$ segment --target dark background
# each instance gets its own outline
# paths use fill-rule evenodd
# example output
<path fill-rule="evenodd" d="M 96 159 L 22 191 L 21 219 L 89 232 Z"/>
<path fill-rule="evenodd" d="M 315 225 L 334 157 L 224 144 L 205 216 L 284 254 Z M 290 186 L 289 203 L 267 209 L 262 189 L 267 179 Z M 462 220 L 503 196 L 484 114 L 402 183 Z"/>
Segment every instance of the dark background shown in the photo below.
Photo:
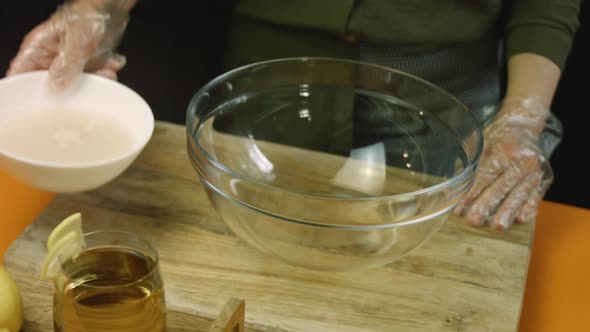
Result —
<path fill-rule="evenodd" d="M 119 76 L 119 80 L 132 88 L 145 98 L 152 108 L 157 119 L 179 123 L 183 123 L 187 105 L 193 94 L 203 85 L 222 71 L 222 63 L 225 43 L 231 21 L 232 1 L 180 1 L 144 0 L 139 3 L 132 13 L 132 17 L 119 51 L 127 56 L 128 64 Z M 590 169 L 587 155 L 590 151 L 590 72 L 588 63 L 590 59 L 590 6 L 587 2 L 582 8 L 581 18 L 582 24 L 577 36 L 554 101 L 553 110 L 564 125 L 566 135 L 551 159 L 556 179 L 545 197 L 549 200 L 590 208 L 590 196 L 587 192 L 590 185 Z M 0 77 L 6 70 L 10 60 L 17 51 L 23 36 L 35 26 L 54 12 L 59 1 L 22 0 L 2 2 L 0 8 Z"/>

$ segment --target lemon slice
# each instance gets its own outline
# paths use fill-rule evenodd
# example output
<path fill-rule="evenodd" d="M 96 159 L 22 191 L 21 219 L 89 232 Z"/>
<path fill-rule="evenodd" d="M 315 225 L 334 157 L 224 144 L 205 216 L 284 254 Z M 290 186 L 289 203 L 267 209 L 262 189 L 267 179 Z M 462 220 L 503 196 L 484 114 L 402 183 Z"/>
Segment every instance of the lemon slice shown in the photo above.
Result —
<path fill-rule="evenodd" d="M 71 231 L 60 238 L 53 246 L 44 260 L 41 270 L 41 277 L 47 279 L 51 279 L 56 277 L 60 269 L 60 264 L 71 258 L 75 257 L 86 248 L 83 237 L 79 235 L 76 231 Z"/>
<path fill-rule="evenodd" d="M 49 236 L 47 242 L 47 248 L 50 252 L 54 246 L 55 247 L 56 243 L 67 234 L 71 232 L 74 232 L 80 235 L 81 238 L 83 238 L 82 223 L 81 213 L 75 213 L 65 219 L 59 224 L 55 227 Z"/>

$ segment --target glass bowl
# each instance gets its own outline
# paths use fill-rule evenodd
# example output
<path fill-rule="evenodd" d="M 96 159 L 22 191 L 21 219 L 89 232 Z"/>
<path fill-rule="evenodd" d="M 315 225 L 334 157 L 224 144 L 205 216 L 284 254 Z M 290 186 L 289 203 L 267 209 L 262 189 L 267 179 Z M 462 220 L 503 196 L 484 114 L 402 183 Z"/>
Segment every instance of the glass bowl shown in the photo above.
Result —
<path fill-rule="evenodd" d="M 387 264 L 416 248 L 438 230 L 453 208 L 472 185 L 483 144 L 482 132 L 472 113 L 457 99 L 428 82 L 396 70 L 360 62 L 323 58 L 292 58 L 255 63 L 223 74 L 206 85 L 193 97 L 187 112 L 187 144 L 190 159 L 205 186 L 212 204 L 236 235 L 259 250 L 292 264 L 310 269 L 339 271 L 362 270 Z"/>

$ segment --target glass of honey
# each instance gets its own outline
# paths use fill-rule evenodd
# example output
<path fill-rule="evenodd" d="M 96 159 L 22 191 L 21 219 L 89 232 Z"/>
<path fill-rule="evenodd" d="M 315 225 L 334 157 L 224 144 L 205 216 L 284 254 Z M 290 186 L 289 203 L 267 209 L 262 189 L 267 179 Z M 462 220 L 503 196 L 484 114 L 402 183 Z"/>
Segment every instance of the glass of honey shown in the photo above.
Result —
<path fill-rule="evenodd" d="M 81 331 L 88 332 L 98 331 L 157 332 L 166 331 L 166 317 L 164 288 L 158 265 L 158 253 L 150 243 L 134 234 L 116 231 L 97 231 L 83 235 L 87 247 L 73 257 L 63 260 L 58 275 L 55 279 L 54 300 L 54 331 L 73 332 Z"/>

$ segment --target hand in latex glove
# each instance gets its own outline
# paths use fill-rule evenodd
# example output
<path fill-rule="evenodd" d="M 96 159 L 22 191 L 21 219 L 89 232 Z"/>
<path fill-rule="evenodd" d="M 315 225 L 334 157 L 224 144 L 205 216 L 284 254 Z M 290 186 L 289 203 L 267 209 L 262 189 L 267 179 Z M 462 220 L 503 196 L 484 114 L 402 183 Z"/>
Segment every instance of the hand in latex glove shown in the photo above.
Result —
<path fill-rule="evenodd" d="M 63 6 L 47 20 L 32 30 L 24 39 L 16 56 L 12 61 L 6 75 L 36 70 L 49 69 L 49 81 L 50 87 L 57 91 L 65 89 L 73 84 L 83 71 L 92 72 L 116 80 L 116 73 L 125 65 L 125 58 L 113 52 L 126 28 L 128 20 L 128 12 L 104 1 L 77 1 Z"/>
<path fill-rule="evenodd" d="M 511 99 L 505 101 L 498 116 L 484 131 L 484 150 L 474 185 L 464 198 L 455 209 L 455 213 L 464 214 L 469 223 L 476 226 L 483 225 L 487 220 L 494 227 L 500 230 L 506 230 L 515 220 L 520 223 L 532 221 L 536 216 L 538 205 L 542 197 L 552 181 L 553 176 L 551 168 L 539 145 L 540 134 L 542 133 L 549 110 L 545 107 L 535 98 Z"/>

